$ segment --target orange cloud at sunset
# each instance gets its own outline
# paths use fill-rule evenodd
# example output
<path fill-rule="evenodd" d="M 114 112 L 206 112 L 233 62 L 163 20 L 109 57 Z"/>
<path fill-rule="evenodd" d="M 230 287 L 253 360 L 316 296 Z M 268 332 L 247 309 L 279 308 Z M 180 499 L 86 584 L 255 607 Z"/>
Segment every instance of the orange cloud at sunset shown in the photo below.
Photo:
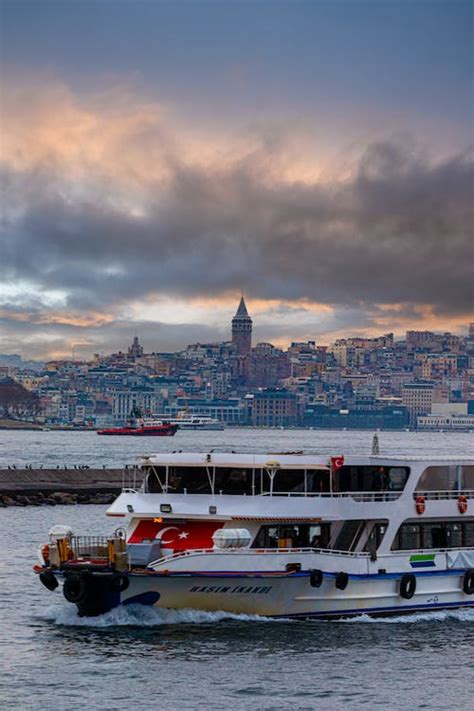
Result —
<path fill-rule="evenodd" d="M 311 134 L 309 122 L 210 127 L 195 121 L 175 104 L 150 98 L 143 86 L 117 82 L 103 90 L 76 90 L 50 73 L 10 78 L 5 84 L 2 151 L 7 228 L 3 286 L 0 290 L 1 317 L 11 348 L 25 347 L 41 355 L 69 349 L 72 342 L 83 342 L 84 352 L 94 353 L 104 341 L 119 345 L 139 327 L 150 333 L 150 347 L 180 348 L 191 340 L 226 338 L 240 290 L 244 290 L 258 338 L 282 345 L 305 338 L 327 343 L 337 337 L 424 328 L 465 332 L 472 317 L 472 276 L 470 266 L 472 211 L 469 189 L 471 158 L 468 150 L 436 161 L 415 139 L 403 136 L 349 148 L 343 160 L 331 160 L 322 138 Z"/>

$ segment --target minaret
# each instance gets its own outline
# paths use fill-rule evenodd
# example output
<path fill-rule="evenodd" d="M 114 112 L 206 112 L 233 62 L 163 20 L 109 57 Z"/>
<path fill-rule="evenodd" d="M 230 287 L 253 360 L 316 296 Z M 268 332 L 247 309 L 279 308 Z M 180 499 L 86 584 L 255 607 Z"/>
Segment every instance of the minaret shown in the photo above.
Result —
<path fill-rule="evenodd" d="M 236 313 L 232 321 L 232 342 L 236 349 L 236 354 L 239 356 L 243 356 L 250 352 L 251 348 L 252 328 L 252 320 L 249 315 L 247 310 L 243 296 L 242 296 Z"/>

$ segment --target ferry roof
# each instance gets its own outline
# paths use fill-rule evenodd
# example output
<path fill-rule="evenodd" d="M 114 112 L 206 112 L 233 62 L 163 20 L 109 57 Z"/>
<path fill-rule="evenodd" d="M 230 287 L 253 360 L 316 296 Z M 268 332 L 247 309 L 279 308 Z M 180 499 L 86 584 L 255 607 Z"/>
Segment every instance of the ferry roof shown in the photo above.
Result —
<path fill-rule="evenodd" d="M 313 468 L 329 469 L 331 456 L 335 457 L 342 456 L 336 452 L 332 455 L 317 453 L 312 454 L 299 452 L 277 453 L 272 452 L 259 454 L 230 452 L 214 452 L 184 452 L 158 453 L 140 457 L 139 464 L 143 466 L 149 464 L 160 466 L 200 466 L 243 467 L 288 468 Z M 469 465 L 474 466 L 474 457 L 466 457 L 439 456 L 429 457 L 409 456 L 355 455 L 344 455 L 344 465 L 377 465 L 406 466 L 411 463 L 420 462 L 435 465 Z"/>

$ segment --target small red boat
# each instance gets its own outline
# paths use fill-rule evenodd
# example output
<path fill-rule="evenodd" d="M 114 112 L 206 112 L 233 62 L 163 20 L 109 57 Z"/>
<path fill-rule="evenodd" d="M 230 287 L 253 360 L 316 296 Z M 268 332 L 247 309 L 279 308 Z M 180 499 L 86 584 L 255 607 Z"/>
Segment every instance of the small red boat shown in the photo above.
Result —
<path fill-rule="evenodd" d="M 138 421 L 134 424 L 120 427 L 104 429 L 96 431 L 98 435 L 117 435 L 140 436 L 173 436 L 179 428 L 179 426 L 165 421 L 153 421 L 149 422 L 145 421 Z"/>

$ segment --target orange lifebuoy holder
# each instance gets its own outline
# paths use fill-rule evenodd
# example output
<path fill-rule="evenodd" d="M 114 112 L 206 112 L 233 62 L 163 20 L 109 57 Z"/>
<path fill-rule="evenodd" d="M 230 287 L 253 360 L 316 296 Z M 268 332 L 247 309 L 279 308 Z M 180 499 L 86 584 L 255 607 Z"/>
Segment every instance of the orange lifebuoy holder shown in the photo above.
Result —
<path fill-rule="evenodd" d="M 416 510 L 417 514 L 421 515 L 425 512 L 426 508 L 425 497 L 420 495 L 418 497 L 417 495 L 415 502 Z"/>
<path fill-rule="evenodd" d="M 465 514 L 468 508 L 468 501 L 465 495 L 460 495 L 458 499 L 458 507 L 459 511 L 461 514 Z"/>

